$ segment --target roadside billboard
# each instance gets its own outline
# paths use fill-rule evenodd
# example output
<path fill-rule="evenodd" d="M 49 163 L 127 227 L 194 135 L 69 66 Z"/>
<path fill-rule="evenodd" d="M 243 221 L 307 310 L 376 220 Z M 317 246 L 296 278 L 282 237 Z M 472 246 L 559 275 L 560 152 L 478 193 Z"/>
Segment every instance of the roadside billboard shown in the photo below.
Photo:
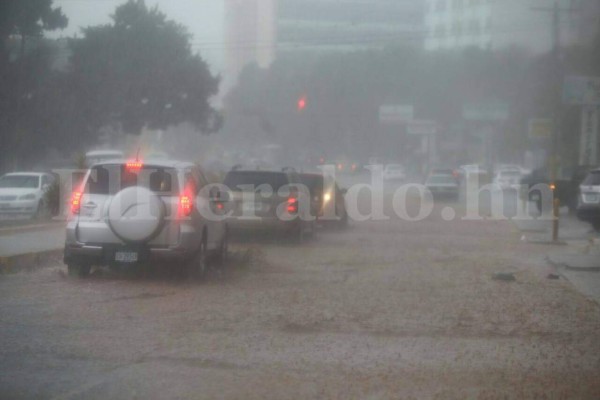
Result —
<path fill-rule="evenodd" d="M 414 109 L 413 105 L 406 105 L 397 104 L 393 105 L 384 105 L 380 106 L 379 111 L 379 122 L 386 124 L 401 124 L 411 120 L 414 118 Z"/>

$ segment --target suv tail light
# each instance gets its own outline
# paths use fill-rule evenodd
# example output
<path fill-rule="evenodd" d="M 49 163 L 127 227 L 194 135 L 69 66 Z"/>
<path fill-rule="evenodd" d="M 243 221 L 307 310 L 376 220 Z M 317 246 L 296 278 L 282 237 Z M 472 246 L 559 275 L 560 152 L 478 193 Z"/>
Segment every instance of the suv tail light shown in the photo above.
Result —
<path fill-rule="evenodd" d="M 188 217 L 191 215 L 193 208 L 193 202 L 192 197 L 187 194 L 182 194 L 179 199 L 179 215 L 183 217 Z"/>
<path fill-rule="evenodd" d="M 77 192 L 73 192 L 71 200 L 71 212 L 76 215 L 80 213 L 81 202 L 82 192 L 80 191 L 75 191 Z"/>
<path fill-rule="evenodd" d="M 297 213 L 298 211 L 298 199 L 295 197 L 289 197 L 287 201 L 287 209 L 288 213 Z"/>

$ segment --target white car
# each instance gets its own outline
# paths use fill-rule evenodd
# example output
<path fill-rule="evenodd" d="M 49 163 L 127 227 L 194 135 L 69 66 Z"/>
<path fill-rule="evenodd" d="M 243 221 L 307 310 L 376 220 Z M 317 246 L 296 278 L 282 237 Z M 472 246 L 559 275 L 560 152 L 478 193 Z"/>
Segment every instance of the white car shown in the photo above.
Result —
<path fill-rule="evenodd" d="M 10 173 L 0 177 L 0 215 L 9 216 L 28 216 L 34 218 L 42 217 L 48 215 L 48 206 L 46 202 L 45 194 L 56 179 L 50 174 L 29 172 L 30 173 Z"/>
<path fill-rule="evenodd" d="M 405 170 L 403 166 L 399 164 L 387 164 L 383 172 L 383 179 L 386 181 L 403 181 L 406 179 L 406 175 Z"/>
<path fill-rule="evenodd" d="M 511 188 L 518 186 L 522 177 L 521 171 L 517 169 L 505 169 L 497 172 L 497 174 L 495 175 L 493 183 L 503 190 Z"/>
<path fill-rule="evenodd" d="M 459 186 L 454 176 L 449 174 L 440 174 L 436 175 L 432 175 L 427 178 L 425 185 L 434 197 L 448 197 L 452 198 L 457 199 L 459 195 Z"/>
<path fill-rule="evenodd" d="M 589 172 L 580 186 L 580 193 L 578 202 L 577 213 L 578 219 L 591 223 L 595 230 L 600 232 L 600 169 L 594 169 Z"/>
<path fill-rule="evenodd" d="M 89 168 L 95 164 L 110 160 L 116 160 L 124 158 L 124 152 L 117 150 L 96 150 L 87 152 L 85 156 L 86 164 Z"/>

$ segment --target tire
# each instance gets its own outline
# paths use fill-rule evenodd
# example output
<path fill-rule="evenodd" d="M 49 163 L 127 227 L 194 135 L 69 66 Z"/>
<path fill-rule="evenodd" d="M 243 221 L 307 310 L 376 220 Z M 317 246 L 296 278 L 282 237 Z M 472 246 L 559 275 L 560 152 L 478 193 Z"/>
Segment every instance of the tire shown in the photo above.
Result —
<path fill-rule="evenodd" d="M 195 255 L 184 265 L 184 278 L 201 280 L 205 278 L 208 267 L 208 260 L 206 246 L 206 238 L 201 243 L 200 247 L 197 251 Z"/>
<path fill-rule="evenodd" d="M 68 275 L 71 276 L 79 278 L 85 278 L 89 276 L 91 270 L 91 266 L 89 265 L 75 264 L 68 264 Z"/>
<path fill-rule="evenodd" d="M 229 234 L 228 230 L 226 230 L 219 249 L 218 253 L 216 254 L 215 261 L 216 265 L 220 266 L 221 267 L 227 262 L 229 249 Z"/>

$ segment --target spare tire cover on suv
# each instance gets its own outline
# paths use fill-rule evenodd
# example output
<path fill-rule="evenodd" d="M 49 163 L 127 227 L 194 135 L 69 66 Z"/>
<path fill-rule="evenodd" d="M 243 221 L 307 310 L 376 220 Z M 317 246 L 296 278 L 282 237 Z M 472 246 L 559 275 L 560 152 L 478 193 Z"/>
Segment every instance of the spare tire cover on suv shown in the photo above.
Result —
<path fill-rule="evenodd" d="M 142 187 L 134 186 L 125 189 L 117 193 L 112 200 L 108 209 L 108 224 L 113 232 L 122 240 L 130 242 L 143 242 L 154 238 L 159 232 L 163 224 L 165 212 L 164 208 L 164 204 L 159 197 L 147 189 Z"/>

